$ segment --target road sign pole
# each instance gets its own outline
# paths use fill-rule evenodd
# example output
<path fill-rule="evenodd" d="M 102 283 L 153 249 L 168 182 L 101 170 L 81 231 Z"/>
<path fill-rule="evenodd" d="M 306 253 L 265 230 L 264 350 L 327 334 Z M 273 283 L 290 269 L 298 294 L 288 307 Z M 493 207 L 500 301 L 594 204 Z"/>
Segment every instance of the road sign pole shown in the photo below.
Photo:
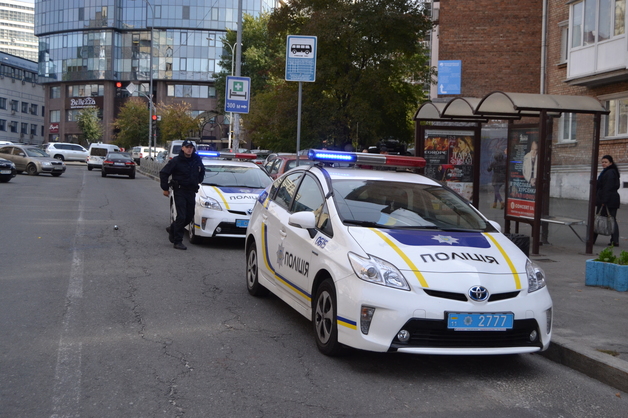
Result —
<path fill-rule="evenodd" d="M 298 113 L 297 128 L 297 132 L 296 153 L 297 153 L 296 166 L 299 166 L 299 157 L 298 157 L 300 149 L 300 144 L 301 122 L 301 115 L 302 93 L 302 82 L 299 82 L 298 87 Z"/>

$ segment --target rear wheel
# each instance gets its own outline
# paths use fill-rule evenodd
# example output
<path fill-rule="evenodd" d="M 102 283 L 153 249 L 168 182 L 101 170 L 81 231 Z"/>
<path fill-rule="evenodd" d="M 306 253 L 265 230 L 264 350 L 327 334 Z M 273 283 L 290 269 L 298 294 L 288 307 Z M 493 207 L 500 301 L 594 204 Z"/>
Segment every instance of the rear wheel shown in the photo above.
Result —
<path fill-rule="evenodd" d="M 345 351 L 345 347 L 338 342 L 337 315 L 336 291 L 333 282 L 331 278 L 326 278 L 320 285 L 317 290 L 312 309 L 312 321 L 315 333 L 315 337 L 318 348 L 323 354 L 330 356 L 336 356 L 341 354 Z"/>
<path fill-rule="evenodd" d="M 33 164 L 31 163 L 26 167 L 26 171 L 28 174 L 29 175 L 34 176 L 38 175 L 37 167 Z"/>
<path fill-rule="evenodd" d="M 92 171 L 93 170 L 93 166 L 89 165 L 87 166 L 89 167 L 87 167 L 89 171 Z"/>
<path fill-rule="evenodd" d="M 54 156 L 54 158 L 60 160 L 60 161 L 64 161 L 64 159 L 63 155 L 59 154 L 58 154 Z"/>
<path fill-rule="evenodd" d="M 136 174 L 134 170 L 130 175 L 129 173 L 129 178 L 131 179 L 135 179 Z"/>
<path fill-rule="evenodd" d="M 54 177 L 58 177 L 61 176 L 62 173 L 52 173 L 51 175 Z"/>
<path fill-rule="evenodd" d="M 264 286 L 259 283 L 258 276 L 259 272 L 258 271 L 259 263 L 258 254 L 256 248 L 255 242 L 251 241 L 248 246 L 246 251 L 247 269 L 246 267 L 247 285 L 247 289 L 250 294 L 254 296 L 264 296 L 268 294 L 268 290 Z"/>
<path fill-rule="evenodd" d="M 106 177 L 107 174 L 106 173 L 104 169 L 101 171 L 101 177 Z"/>

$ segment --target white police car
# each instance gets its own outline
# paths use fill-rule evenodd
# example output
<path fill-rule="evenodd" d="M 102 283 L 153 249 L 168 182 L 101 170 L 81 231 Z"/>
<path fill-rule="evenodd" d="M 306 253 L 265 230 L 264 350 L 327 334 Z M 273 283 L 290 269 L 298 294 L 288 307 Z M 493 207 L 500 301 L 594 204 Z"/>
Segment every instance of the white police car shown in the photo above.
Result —
<path fill-rule="evenodd" d="M 319 350 L 328 355 L 340 354 L 346 346 L 380 352 L 471 355 L 529 353 L 547 349 L 550 343 L 552 323 L 552 300 L 546 287 L 543 271 L 526 257 L 521 250 L 500 232 L 498 224 L 488 220 L 458 195 L 434 181 L 415 173 L 353 168 L 333 168 L 323 162 L 336 161 L 367 166 L 388 165 L 420 167 L 426 163 L 423 158 L 310 150 L 309 157 L 321 164 L 293 169 L 279 178 L 261 195 L 253 211 L 246 236 L 247 286 L 250 294 L 261 297 L 269 290 L 312 321 Z"/>
<path fill-rule="evenodd" d="M 233 237 L 244 238 L 253 207 L 259 195 L 272 181 L 265 171 L 251 161 L 256 158 L 256 154 L 234 153 L 225 153 L 206 151 L 197 151 L 203 160 L 206 172 L 204 179 L 196 195 L 196 202 L 194 220 L 187 228 L 190 242 L 195 244 L 205 237 Z M 176 211 L 174 203 L 171 198 L 171 221 L 176 218 Z"/>

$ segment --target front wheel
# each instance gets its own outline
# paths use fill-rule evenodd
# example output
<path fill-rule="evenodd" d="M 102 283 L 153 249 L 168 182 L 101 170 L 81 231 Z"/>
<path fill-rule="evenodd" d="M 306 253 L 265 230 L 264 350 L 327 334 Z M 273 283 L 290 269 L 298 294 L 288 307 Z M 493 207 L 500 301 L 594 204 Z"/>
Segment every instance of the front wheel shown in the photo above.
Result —
<path fill-rule="evenodd" d="M 314 329 L 317 346 L 322 353 L 329 356 L 336 356 L 342 354 L 345 350 L 343 345 L 338 342 L 337 315 L 336 291 L 333 282 L 331 278 L 326 278 L 317 289 L 312 310 L 312 321 Z"/>
<path fill-rule="evenodd" d="M 254 241 L 251 241 L 248 246 L 246 252 L 247 268 L 246 266 L 247 286 L 248 293 L 254 296 L 264 296 L 268 294 L 268 289 L 261 285 L 258 278 L 259 272 L 258 273 L 259 261 L 256 246 Z"/>
<path fill-rule="evenodd" d="M 27 173 L 32 176 L 37 176 L 38 174 L 37 167 L 34 165 L 36 164 L 29 164 L 26 169 Z"/>
<path fill-rule="evenodd" d="M 194 222 L 191 222 L 188 226 L 189 241 L 193 244 L 200 244 L 202 240 L 202 238 L 195 234 L 195 226 Z"/>

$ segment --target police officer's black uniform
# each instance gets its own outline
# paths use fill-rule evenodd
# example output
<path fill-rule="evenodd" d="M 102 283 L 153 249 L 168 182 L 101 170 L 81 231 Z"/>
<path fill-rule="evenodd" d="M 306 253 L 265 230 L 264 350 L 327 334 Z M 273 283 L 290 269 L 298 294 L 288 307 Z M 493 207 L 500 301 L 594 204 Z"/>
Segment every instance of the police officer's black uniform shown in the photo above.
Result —
<path fill-rule="evenodd" d="M 171 159 L 160 172 L 160 186 L 163 191 L 168 191 L 171 185 L 174 193 L 174 202 L 177 214 L 176 218 L 169 228 L 170 241 L 174 243 L 174 247 L 178 249 L 187 249 L 182 243 L 182 241 L 186 225 L 190 224 L 194 220 L 195 195 L 205 176 L 205 169 L 201 159 L 194 151 L 189 158 L 184 155 L 183 146 L 193 145 L 192 141 L 184 141 L 179 155 Z"/>

